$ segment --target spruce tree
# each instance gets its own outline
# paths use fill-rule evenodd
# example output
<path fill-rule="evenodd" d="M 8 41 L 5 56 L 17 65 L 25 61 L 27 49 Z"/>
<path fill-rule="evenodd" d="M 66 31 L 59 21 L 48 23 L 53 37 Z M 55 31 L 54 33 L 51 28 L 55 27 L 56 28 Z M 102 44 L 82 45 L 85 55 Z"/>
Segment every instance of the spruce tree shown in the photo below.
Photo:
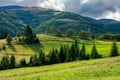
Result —
<path fill-rule="evenodd" d="M 15 68 L 16 66 L 16 60 L 14 55 L 12 55 L 10 59 L 10 68 Z"/>
<path fill-rule="evenodd" d="M 9 64 L 9 58 L 4 56 L 3 57 L 1 61 L 1 68 L 2 70 L 9 69 L 10 65 Z"/>
<path fill-rule="evenodd" d="M 38 55 L 33 55 L 35 56 L 31 56 L 30 59 L 29 65 L 30 64 L 32 66 L 40 66 L 41 64 L 41 60 L 40 62 L 37 56 Z"/>
<path fill-rule="evenodd" d="M 110 56 L 112 57 L 117 56 L 119 55 L 118 48 L 115 41 L 114 40 L 112 47 Z"/>
<path fill-rule="evenodd" d="M 90 58 L 89 52 L 88 54 L 87 52 L 86 59 L 87 60 L 91 59 Z"/>
<path fill-rule="evenodd" d="M 20 65 L 19 67 L 27 67 L 27 64 L 25 59 L 23 58 L 22 60 L 21 58 Z"/>
<path fill-rule="evenodd" d="M 46 58 L 45 53 L 41 50 L 40 49 L 39 57 L 38 58 L 42 65 L 46 64 Z"/>
<path fill-rule="evenodd" d="M 30 66 L 32 66 L 33 60 L 33 56 L 30 56 L 29 65 Z"/>
<path fill-rule="evenodd" d="M 64 57 L 64 62 L 67 62 L 72 61 L 71 56 L 70 49 L 68 45 L 63 45 L 64 56 L 63 59 Z"/>
<path fill-rule="evenodd" d="M 80 52 L 79 59 L 81 60 L 85 60 L 86 58 L 86 52 L 85 45 L 83 43 L 82 48 Z"/>
<path fill-rule="evenodd" d="M 51 51 L 50 50 L 49 57 L 49 64 L 54 64 L 59 63 L 58 55 L 54 49 Z"/>
<path fill-rule="evenodd" d="M 26 27 L 25 25 L 24 35 L 25 33 L 25 38 L 21 40 L 25 40 L 23 42 L 27 44 L 38 43 L 39 43 L 39 41 L 37 37 L 33 32 L 31 27 L 28 25 Z"/>
<path fill-rule="evenodd" d="M 25 27 L 25 32 L 24 30 L 25 34 L 25 39 L 26 37 L 25 42 L 26 43 L 28 44 L 33 43 L 33 41 L 34 37 L 33 32 L 30 26 L 28 25 L 26 26 Z"/>
<path fill-rule="evenodd" d="M 94 43 L 91 53 L 91 59 L 96 59 L 100 57 L 100 56 L 97 51 L 95 44 Z"/>
<path fill-rule="evenodd" d="M 76 39 L 74 44 L 72 44 L 70 52 L 71 60 L 74 61 L 78 59 L 79 51 L 80 51 L 79 48 L 78 41 Z"/>
<path fill-rule="evenodd" d="M 12 38 L 10 34 L 8 34 L 6 38 L 6 41 L 8 45 L 11 44 Z"/>
<path fill-rule="evenodd" d="M 59 61 L 62 62 L 60 63 L 65 62 L 66 58 L 65 46 L 61 45 L 59 53 Z"/>

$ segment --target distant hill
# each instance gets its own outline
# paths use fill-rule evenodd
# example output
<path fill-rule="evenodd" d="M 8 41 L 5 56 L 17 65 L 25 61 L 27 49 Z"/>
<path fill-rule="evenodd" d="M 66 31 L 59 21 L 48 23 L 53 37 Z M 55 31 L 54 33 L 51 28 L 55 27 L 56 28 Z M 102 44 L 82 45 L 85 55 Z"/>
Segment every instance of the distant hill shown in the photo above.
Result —
<path fill-rule="evenodd" d="M 81 16 L 81 15 L 69 12 L 65 12 L 57 11 L 50 9 L 43 8 L 39 7 L 31 7 L 13 6 L 3 6 L 1 7 L 0 8 L 0 33 L 5 32 L 12 34 L 13 36 L 15 35 L 17 31 L 21 30 L 21 32 L 24 28 L 25 24 L 29 24 L 33 29 L 35 33 L 43 33 L 44 31 L 48 29 L 52 26 L 54 26 L 59 29 L 63 31 L 64 32 L 68 29 L 70 28 L 74 30 L 74 31 L 78 33 L 81 29 L 87 30 L 89 27 L 94 34 L 99 33 L 111 32 L 114 33 L 120 33 L 120 23 L 119 21 L 111 20 L 107 19 L 97 20 L 90 18 Z"/>
<path fill-rule="evenodd" d="M 24 8 L 24 7 L 16 5 L 12 5 L 10 6 L 1 6 L 0 9 L 4 10 L 9 9 L 19 9 Z"/>

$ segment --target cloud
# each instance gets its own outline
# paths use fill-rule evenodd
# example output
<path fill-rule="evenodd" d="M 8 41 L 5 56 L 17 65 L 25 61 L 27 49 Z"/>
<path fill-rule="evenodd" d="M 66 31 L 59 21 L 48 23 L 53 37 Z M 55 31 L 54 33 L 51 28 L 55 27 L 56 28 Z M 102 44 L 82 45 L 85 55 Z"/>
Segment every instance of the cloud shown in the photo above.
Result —
<path fill-rule="evenodd" d="M 17 2 L 22 2 L 24 0 L 13 0 Z"/>
<path fill-rule="evenodd" d="M 46 0 L 41 3 L 39 3 L 39 6 L 47 8 L 51 8 L 57 10 L 61 10 L 62 12 L 65 8 L 65 6 L 62 0 Z"/>
<path fill-rule="evenodd" d="M 115 1 L 111 0 L 0 0 L 0 5 L 16 5 L 31 6 L 39 6 L 47 8 L 49 8 L 57 10 L 66 11 L 77 13 L 81 15 L 90 17 L 98 19 L 99 18 L 110 18 L 118 20 L 120 20 L 119 17 L 120 17 L 119 12 L 120 14 L 119 8 L 120 10 L 120 0 L 113 0 Z"/>
<path fill-rule="evenodd" d="M 120 9 L 116 9 L 116 11 L 114 12 L 108 12 L 110 11 L 106 12 L 106 14 L 98 18 L 98 19 L 102 18 L 111 19 L 119 20 L 120 22 Z"/>
<path fill-rule="evenodd" d="M 82 4 L 84 4 L 88 2 L 89 1 L 91 0 L 82 0 L 81 3 Z"/>

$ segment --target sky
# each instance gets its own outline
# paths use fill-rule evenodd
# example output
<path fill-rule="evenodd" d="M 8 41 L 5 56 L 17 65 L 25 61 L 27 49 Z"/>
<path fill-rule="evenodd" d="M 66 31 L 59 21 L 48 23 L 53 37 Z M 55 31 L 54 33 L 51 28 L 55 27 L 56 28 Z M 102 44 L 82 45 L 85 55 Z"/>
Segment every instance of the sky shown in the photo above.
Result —
<path fill-rule="evenodd" d="M 120 21 L 120 0 L 0 0 L 0 6 L 13 5 L 29 6 L 37 6 L 47 8 L 49 8 L 62 11 L 66 11 L 73 12 L 79 14 L 83 16 L 85 16 L 97 19 L 105 18 L 109 19 L 113 19 L 118 20 Z"/>

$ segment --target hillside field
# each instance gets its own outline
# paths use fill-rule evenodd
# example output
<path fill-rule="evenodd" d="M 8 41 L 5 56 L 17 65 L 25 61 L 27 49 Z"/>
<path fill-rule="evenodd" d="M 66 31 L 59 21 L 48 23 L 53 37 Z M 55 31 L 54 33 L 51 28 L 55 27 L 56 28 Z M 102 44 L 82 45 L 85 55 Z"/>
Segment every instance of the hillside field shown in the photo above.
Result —
<path fill-rule="evenodd" d="M 6 45 L 6 41 L 4 40 L 0 40 L 0 47 L 2 48 L 3 45 L 7 46 L 6 47 L 6 51 L 2 50 L 0 50 L 0 57 L 1 55 L 0 59 L 3 55 L 9 54 L 7 55 L 12 55 L 12 54 L 16 56 L 17 60 L 21 60 L 19 59 L 26 57 L 24 58 L 29 59 L 29 56 L 34 54 L 38 54 L 41 48 L 47 55 L 51 49 L 52 51 L 52 48 L 59 49 L 60 45 L 65 44 L 71 45 L 74 41 L 74 39 L 66 37 L 60 37 L 52 36 L 43 34 L 39 34 L 37 35 L 40 40 L 41 44 L 32 44 L 28 45 L 24 44 L 25 45 L 21 44 L 16 44 L 13 39 L 12 45 Z M 83 43 L 84 43 L 86 48 L 86 52 L 89 53 L 91 53 L 91 51 L 93 44 L 96 44 L 97 49 L 99 53 L 105 56 L 109 56 L 111 47 L 112 46 L 112 42 L 110 41 L 106 41 L 90 40 L 92 41 L 79 40 L 80 49 Z M 117 42 L 118 48 L 119 46 L 119 52 L 120 50 L 120 42 Z"/>
<path fill-rule="evenodd" d="M 93 60 L 84 61 L 80 61 L 65 63 L 52 65 L 36 67 L 31 67 L 18 69 L 14 69 L 10 70 L 0 71 L 0 80 L 120 80 L 120 57 L 115 57 L 111 58 L 105 58 Z"/>

